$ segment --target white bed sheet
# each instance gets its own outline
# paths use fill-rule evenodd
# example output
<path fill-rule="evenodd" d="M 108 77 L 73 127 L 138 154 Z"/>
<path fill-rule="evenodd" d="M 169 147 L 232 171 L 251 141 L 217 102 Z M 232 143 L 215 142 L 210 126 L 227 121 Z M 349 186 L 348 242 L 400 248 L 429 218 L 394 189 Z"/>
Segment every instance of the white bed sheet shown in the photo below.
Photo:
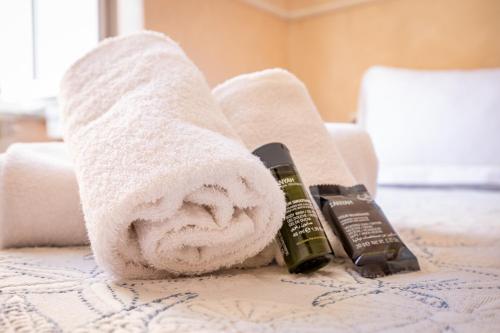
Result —
<path fill-rule="evenodd" d="M 326 269 L 311 275 L 290 275 L 277 266 L 245 270 L 231 270 L 208 276 L 165 280 L 113 282 L 96 267 L 89 248 L 27 248 L 0 251 L 0 331 L 53 332 L 65 331 L 88 332 L 98 331 L 161 332 L 372 332 L 382 331 L 429 332 L 458 331 L 491 332 L 500 330 L 500 192 L 452 189 L 398 189 L 382 188 L 379 193 L 378 201 L 403 238 L 418 257 L 422 268 L 421 272 L 402 274 L 372 280 L 361 278 L 344 259 L 338 259 Z"/>

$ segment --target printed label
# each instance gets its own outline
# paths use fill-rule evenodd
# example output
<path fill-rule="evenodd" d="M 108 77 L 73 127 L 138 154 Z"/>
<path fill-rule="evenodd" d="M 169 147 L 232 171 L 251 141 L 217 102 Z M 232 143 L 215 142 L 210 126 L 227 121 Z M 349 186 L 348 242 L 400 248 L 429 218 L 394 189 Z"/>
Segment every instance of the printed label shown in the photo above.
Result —
<path fill-rule="evenodd" d="M 304 247 L 306 243 L 316 242 L 315 246 L 323 246 L 328 253 L 331 249 L 314 207 L 308 195 L 294 169 L 289 166 L 282 166 L 271 169 L 286 197 L 287 204 L 285 217 L 283 225 L 278 234 L 278 242 L 281 248 L 286 262 L 293 261 L 291 257 L 298 255 L 300 245 Z"/>
<path fill-rule="evenodd" d="M 357 251 L 367 248 L 371 248 L 375 246 L 397 243 L 401 243 L 400 239 L 379 209 L 374 209 L 373 201 L 368 197 L 353 198 L 346 200 L 346 196 L 341 195 L 329 197 L 329 205 L 333 212 L 341 228 L 336 232 L 344 233 L 346 238 L 351 244 L 352 250 Z"/>

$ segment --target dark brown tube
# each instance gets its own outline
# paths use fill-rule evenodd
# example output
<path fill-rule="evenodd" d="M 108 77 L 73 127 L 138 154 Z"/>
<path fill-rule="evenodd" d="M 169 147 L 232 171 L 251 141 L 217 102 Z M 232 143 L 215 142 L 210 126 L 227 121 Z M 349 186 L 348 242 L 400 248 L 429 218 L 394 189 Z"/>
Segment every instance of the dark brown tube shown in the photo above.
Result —
<path fill-rule="evenodd" d="M 325 218 L 342 244 L 346 252 L 353 262 L 357 270 L 362 276 L 372 278 L 405 271 L 416 271 L 420 269 L 417 259 L 402 241 L 393 228 L 380 208 L 373 200 L 367 191 L 364 185 L 358 185 L 351 187 L 346 187 L 335 185 L 319 185 L 310 187 L 311 193 L 321 210 Z"/>

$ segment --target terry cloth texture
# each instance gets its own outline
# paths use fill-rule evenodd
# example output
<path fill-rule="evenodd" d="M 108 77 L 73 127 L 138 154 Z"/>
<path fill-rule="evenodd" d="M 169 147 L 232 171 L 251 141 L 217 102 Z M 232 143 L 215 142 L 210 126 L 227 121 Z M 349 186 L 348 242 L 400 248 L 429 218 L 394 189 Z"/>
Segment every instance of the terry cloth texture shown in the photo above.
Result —
<path fill-rule="evenodd" d="M 72 165 L 67 155 L 64 143 L 37 143 L 35 144 L 14 144 L 9 147 L 5 154 L 0 155 L 0 247 L 81 245 L 88 243 L 78 192 L 78 187 Z"/>
<path fill-rule="evenodd" d="M 251 151 L 265 144 L 273 142 L 280 142 L 286 145 L 289 149 L 295 164 L 303 181 L 307 187 L 317 184 L 337 184 L 347 186 L 351 186 L 357 183 L 328 132 L 305 86 L 297 77 L 283 69 L 270 69 L 264 71 L 241 75 L 231 79 L 214 88 L 212 92 L 232 126 Z M 336 253 L 343 253 L 331 229 L 319 214 L 328 237 Z M 282 264 L 278 254 L 277 261 Z"/>
<path fill-rule="evenodd" d="M 233 127 L 251 151 L 265 144 L 272 142 L 281 142 L 287 146 L 304 182 L 308 185 L 326 183 L 339 184 L 348 186 L 355 184 L 355 180 L 348 168 L 335 144 L 330 136 L 303 83 L 292 74 L 282 69 L 270 69 L 259 72 L 241 75 L 224 82 L 213 90 L 213 94 Z"/>
<path fill-rule="evenodd" d="M 88 244 L 88 239 L 84 224 L 83 214 L 81 210 L 77 182 L 73 167 L 64 143 L 21 143 L 10 146 L 6 154 L 0 154 L 0 203 L 2 207 L 0 218 L 0 246 L 7 247 L 34 246 L 63 246 Z M 364 130 L 353 124 L 340 124 L 326 123 L 329 133 L 338 147 L 346 163 L 358 182 L 368 184 L 368 188 L 375 188 L 377 173 L 377 161 L 370 138 Z"/>
<path fill-rule="evenodd" d="M 200 274 L 235 265 L 258 254 L 271 242 L 282 223 L 285 207 L 283 195 L 269 171 L 241 143 L 215 102 L 203 76 L 175 42 L 158 33 L 142 32 L 135 34 L 106 40 L 74 64 L 64 76 L 61 87 L 61 98 L 65 137 L 75 168 L 87 228 L 94 255 L 99 265 L 117 278 L 152 278 L 173 274 Z"/>

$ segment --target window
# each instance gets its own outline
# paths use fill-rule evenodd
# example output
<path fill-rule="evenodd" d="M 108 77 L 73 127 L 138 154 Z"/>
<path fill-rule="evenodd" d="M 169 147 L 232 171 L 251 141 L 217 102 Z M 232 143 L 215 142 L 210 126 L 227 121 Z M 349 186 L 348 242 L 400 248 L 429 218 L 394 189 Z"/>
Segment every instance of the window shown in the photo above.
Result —
<path fill-rule="evenodd" d="M 99 19 L 100 0 L 17 0 L 13 1 L 0 1 L 0 99 L 9 101 L 24 100 L 48 97 L 57 95 L 59 83 L 67 67 L 80 56 L 97 44 L 100 38 Z"/>

